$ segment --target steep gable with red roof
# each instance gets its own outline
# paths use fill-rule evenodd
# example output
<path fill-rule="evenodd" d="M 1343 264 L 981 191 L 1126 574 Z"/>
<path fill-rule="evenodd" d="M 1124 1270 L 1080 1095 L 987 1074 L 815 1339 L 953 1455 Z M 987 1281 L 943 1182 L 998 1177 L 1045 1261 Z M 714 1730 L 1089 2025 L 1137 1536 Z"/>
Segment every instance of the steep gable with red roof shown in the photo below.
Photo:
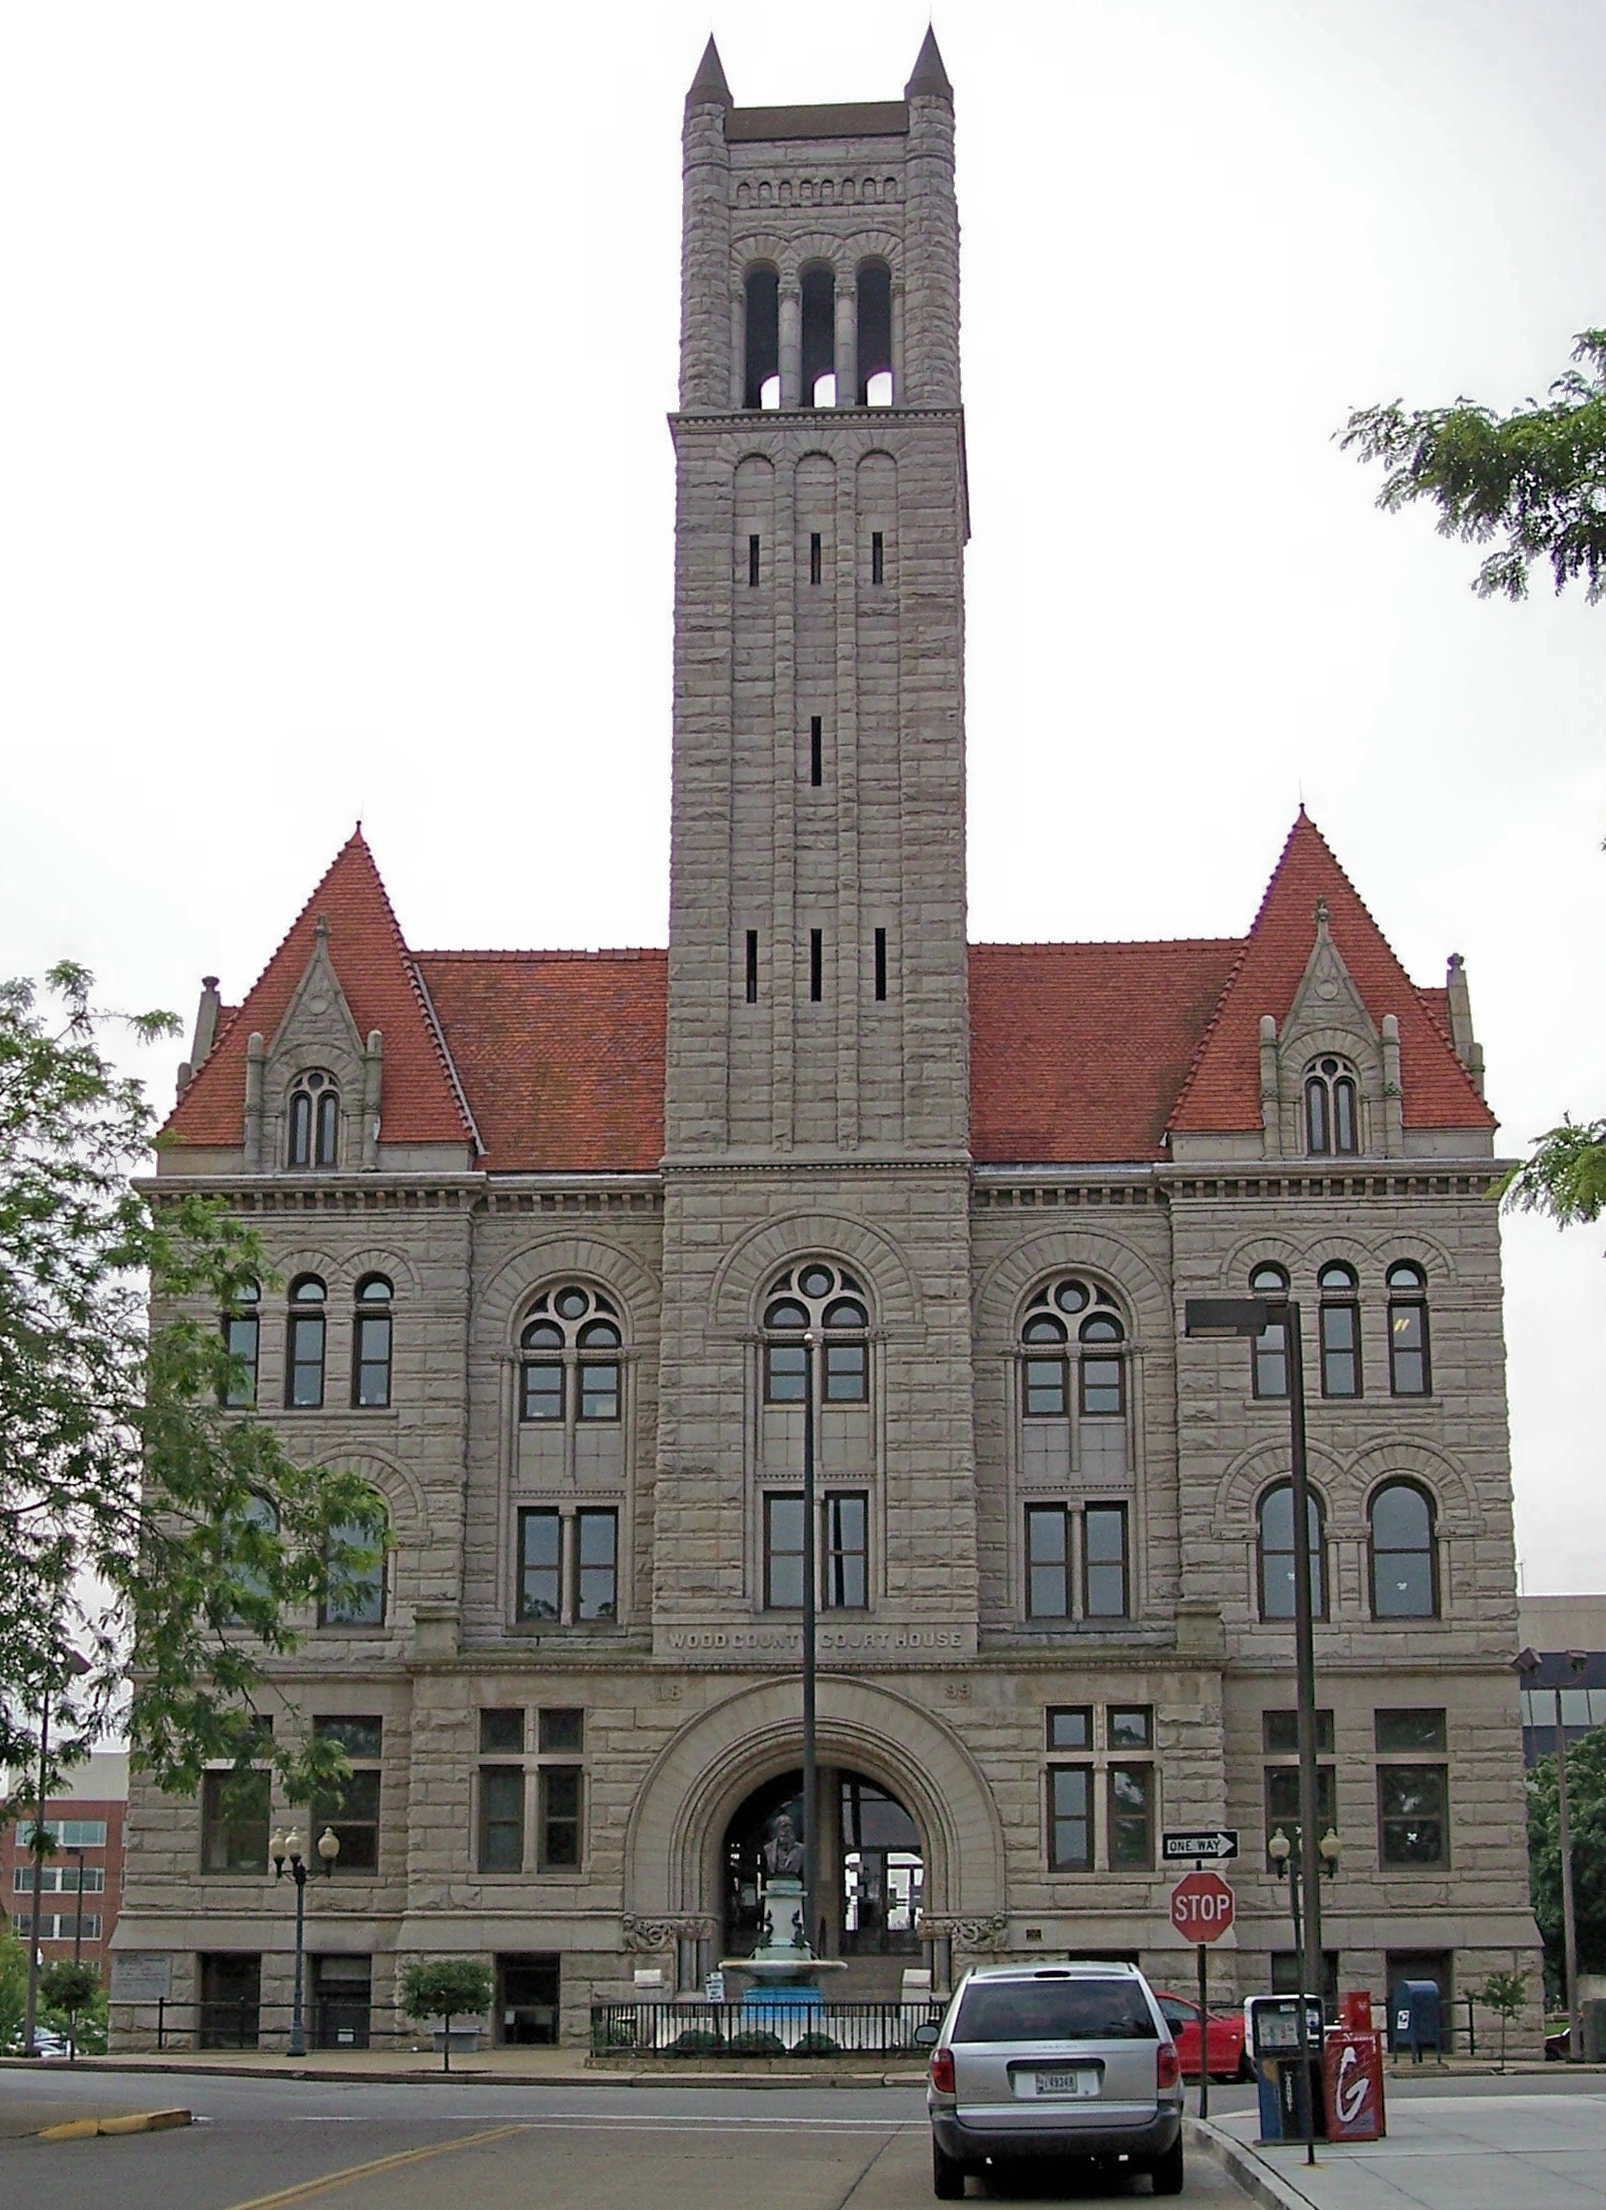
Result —
<path fill-rule="evenodd" d="M 180 1146 L 237 1147 L 242 1143 L 247 1045 L 251 1033 L 260 1033 L 271 1046 L 315 950 L 319 919 L 329 922 L 328 953 L 360 1036 L 380 1029 L 384 1046 L 382 1130 L 386 1143 L 474 1145 L 475 1136 L 377 868 L 359 828 L 343 847 L 240 1007 L 221 1028 L 214 1050 L 198 1070 L 162 1133 Z"/>
<path fill-rule="evenodd" d="M 1494 1119 L 1453 1051 L 1435 1010 L 1408 976 L 1314 823 L 1301 809 L 1169 1123 L 1174 1132 L 1231 1132 L 1260 1130 L 1262 1122 L 1259 1088 L 1259 1022 L 1268 1013 L 1282 1025 L 1301 983 L 1314 946 L 1316 902 L 1326 901 L 1332 940 L 1375 1025 L 1390 1013 L 1399 1020 L 1403 1125 L 1408 1129 L 1492 1128 Z"/>

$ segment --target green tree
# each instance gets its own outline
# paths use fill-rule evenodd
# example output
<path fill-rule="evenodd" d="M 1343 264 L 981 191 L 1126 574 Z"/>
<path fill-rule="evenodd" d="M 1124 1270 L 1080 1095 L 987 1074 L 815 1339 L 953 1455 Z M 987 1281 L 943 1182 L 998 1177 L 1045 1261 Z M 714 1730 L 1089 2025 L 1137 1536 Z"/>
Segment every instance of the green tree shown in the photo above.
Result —
<path fill-rule="evenodd" d="M 1398 401 L 1353 412 L 1340 439 L 1342 449 L 1357 448 L 1363 461 L 1382 461 L 1387 471 L 1377 504 L 1390 513 L 1423 499 L 1439 508 L 1438 533 L 1473 545 L 1503 540 L 1483 561 L 1473 587 L 1480 596 L 1526 597 L 1530 567 L 1547 560 L 1558 592 L 1581 578 L 1589 604 L 1606 597 L 1606 328 L 1578 333 L 1572 357 L 1585 368 L 1568 370 L 1551 386 L 1547 403 L 1530 399 L 1504 416 L 1463 397 L 1450 406 L 1408 413 Z"/>
<path fill-rule="evenodd" d="M 1580 1970 L 1592 1972 L 1606 1971 L 1606 1728 L 1597 1728 L 1567 1747 L 1568 1797 Z M 1528 1774 L 1528 1818 L 1531 1895 L 1552 1980 L 1561 1981 L 1563 1952 L 1558 1798 L 1554 1756 L 1540 1760 Z"/>
<path fill-rule="evenodd" d="M 0 2055 L 19 2048 L 25 2019 L 27 1976 L 27 1952 L 23 1944 L 10 1930 L 8 1925 L 0 1924 Z"/>
<path fill-rule="evenodd" d="M 50 1709 L 49 1785 L 119 1712 L 130 1655 L 135 1679 L 126 1721 L 134 1759 L 168 1789 L 193 1791 L 209 1759 L 244 1764 L 263 1749 L 251 1702 L 267 1656 L 295 1647 L 294 1613 L 360 1574 L 378 1537 L 369 1490 L 354 1476 L 296 1465 L 266 1426 L 223 1405 L 238 1377 L 216 1317 L 265 1271 L 255 1236 L 206 1200 L 133 1184 L 150 1159 L 153 1118 L 140 1084 L 119 1074 L 102 1047 L 110 1019 L 93 1008 L 89 974 L 62 963 L 39 989 L 25 980 L 0 985 L 0 1685 L 0 1762 L 37 1772 L 41 1718 Z M 273 1753 L 290 1783 L 344 1762 L 287 1728 Z M 154 1013 L 128 1023 L 145 1040 L 175 1032 L 173 1017 Z"/>
<path fill-rule="evenodd" d="M 1494 2012 L 1500 2022 L 1498 2066 L 1502 2072 L 1505 2067 L 1508 2030 L 1512 2021 L 1520 2016 L 1526 1997 L 1526 1976 L 1513 1971 L 1497 1971 L 1491 1973 L 1482 1987 L 1473 1990 L 1473 2000 Z"/>
<path fill-rule="evenodd" d="M 478 2015 L 489 2006 L 493 1985 L 491 1971 L 478 1959 L 462 1957 L 412 1961 L 403 1972 L 399 2004 L 405 2015 L 424 2023 L 437 2017 L 443 2019 L 443 2070 L 449 2071 L 452 2017 Z"/>
<path fill-rule="evenodd" d="M 99 1973 L 93 1965 L 69 1959 L 58 1959 L 46 1964 L 39 1974 L 38 1993 L 49 2021 L 58 2016 L 64 2020 L 69 2043 L 69 2061 L 75 2061 L 80 2039 L 80 2018 L 86 2014 L 93 2020 L 97 2001 L 102 1995 Z"/>
<path fill-rule="evenodd" d="M 1506 1208 L 1545 1214 L 1560 1226 L 1597 1221 L 1606 1205 L 1606 1120 L 1578 1124 L 1567 1118 L 1536 1141 L 1532 1156 L 1512 1169 L 1500 1187 Z"/>

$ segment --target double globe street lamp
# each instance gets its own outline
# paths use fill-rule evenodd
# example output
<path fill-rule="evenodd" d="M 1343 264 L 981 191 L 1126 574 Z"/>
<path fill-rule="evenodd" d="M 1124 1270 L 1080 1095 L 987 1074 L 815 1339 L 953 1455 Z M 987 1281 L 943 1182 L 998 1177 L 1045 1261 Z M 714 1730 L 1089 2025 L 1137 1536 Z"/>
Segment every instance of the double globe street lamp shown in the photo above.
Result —
<path fill-rule="evenodd" d="M 295 1828 L 274 1831 L 269 1844 L 276 1882 L 282 1880 L 288 1867 L 296 1889 L 296 1916 L 294 1962 L 293 2015 L 286 2055 L 294 2058 L 306 2055 L 303 2001 L 305 1889 L 309 1870 L 302 1853 L 302 1838 Z M 326 1826 L 315 1847 L 325 1875 L 331 1874 L 340 1849 L 340 1841 L 330 1826 Z"/>

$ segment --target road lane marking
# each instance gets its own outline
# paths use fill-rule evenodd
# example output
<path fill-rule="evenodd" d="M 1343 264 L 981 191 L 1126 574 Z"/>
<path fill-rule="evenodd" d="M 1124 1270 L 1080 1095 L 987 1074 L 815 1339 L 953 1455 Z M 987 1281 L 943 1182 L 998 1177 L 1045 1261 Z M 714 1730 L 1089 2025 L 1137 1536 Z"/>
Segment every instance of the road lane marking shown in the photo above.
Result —
<path fill-rule="evenodd" d="M 286 2210 L 286 2206 L 297 2204 L 338 2187 L 404 2166 L 477 2145 L 484 2145 L 529 2130 L 523 2125 L 508 2125 L 376 2159 L 230 2206 L 228 2210 Z"/>

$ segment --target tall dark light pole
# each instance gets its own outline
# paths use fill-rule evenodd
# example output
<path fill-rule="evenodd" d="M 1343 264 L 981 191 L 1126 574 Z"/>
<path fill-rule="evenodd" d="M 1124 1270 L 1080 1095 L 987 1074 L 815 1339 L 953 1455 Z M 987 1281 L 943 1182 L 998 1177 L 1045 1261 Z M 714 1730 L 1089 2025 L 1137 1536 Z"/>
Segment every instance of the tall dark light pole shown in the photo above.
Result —
<path fill-rule="evenodd" d="M 813 1930 L 818 1908 L 819 1855 L 817 1830 L 818 1794 L 816 1707 L 817 1618 L 816 1613 L 816 1379 L 820 1332 L 811 1328 L 804 1336 L 803 1553 L 802 1684 L 804 1889 L 801 1925 L 804 1950 L 813 1950 Z"/>
<path fill-rule="evenodd" d="M 308 1874 L 299 1833 L 293 1828 L 287 1832 L 275 1831 L 269 1843 L 276 1883 L 284 1877 L 287 1859 L 296 1892 L 296 1913 L 292 2021 L 286 2055 L 295 2058 L 306 2056 L 303 1997 L 305 1892 Z M 331 1874 L 340 1846 L 338 1838 L 327 1825 L 316 1846 L 325 1876 Z"/>
<path fill-rule="evenodd" d="M 1313 1841 L 1317 1833 L 1318 1789 L 1313 1605 L 1311 1583 L 1310 1515 L 1303 1374 L 1301 1306 L 1295 1299 L 1186 1299 L 1185 1332 L 1191 1338 L 1259 1338 L 1271 1324 L 1284 1329 L 1290 1425 L 1290 1475 L 1294 1560 L 1294 1605 L 1299 1818 L 1302 1834 Z M 1324 1987 L 1319 1850 L 1308 1845 L 1300 1852 L 1299 1877 L 1303 1895 L 1303 1923 L 1296 1938 L 1300 1959 L 1299 2045 L 1302 2058 L 1306 2054 L 1305 1995 L 1322 1996 Z M 1314 2162 L 1313 2125 L 1307 2125 L 1307 2161 Z"/>

